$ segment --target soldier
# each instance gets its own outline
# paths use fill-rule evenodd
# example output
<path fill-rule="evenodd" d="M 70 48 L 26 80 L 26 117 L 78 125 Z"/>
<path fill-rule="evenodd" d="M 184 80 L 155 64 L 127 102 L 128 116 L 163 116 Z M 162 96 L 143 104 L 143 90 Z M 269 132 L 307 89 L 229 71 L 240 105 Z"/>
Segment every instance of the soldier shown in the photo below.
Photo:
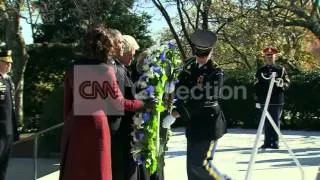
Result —
<path fill-rule="evenodd" d="M 14 86 L 10 76 L 8 74 L 11 70 L 12 65 L 11 50 L 1 49 L 0 56 L 0 180 L 5 180 L 6 171 L 9 159 L 11 148 L 13 142 L 19 139 L 17 128 L 17 124 L 15 116 L 14 99 Z"/>
<path fill-rule="evenodd" d="M 289 86 L 290 81 L 288 76 L 284 67 L 275 64 L 275 59 L 276 61 L 279 51 L 275 48 L 270 47 L 263 49 L 264 57 L 264 61 L 265 65 L 256 71 L 254 86 L 255 88 L 255 93 L 256 107 L 262 110 L 265 103 L 270 82 L 270 78 L 272 72 L 276 72 L 276 82 L 272 92 L 268 110 L 276 125 L 280 128 L 280 118 L 282 113 L 282 109 L 284 104 L 284 92 Z M 264 144 L 260 148 L 264 149 L 266 148 L 279 149 L 279 145 L 278 136 L 276 132 L 273 128 L 267 119 L 265 122 L 265 130 L 264 128 L 265 135 Z"/>
<path fill-rule="evenodd" d="M 216 141 L 226 133 L 226 122 L 222 111 L 219 104 L 220 90 L 223 84 L 224 75 L 222 70 L 210 59 L 213 52 L 213 46 L 218 38 L 215 33 L 205 30 L 196 30 L 190 37 L 193 45 L 192 49 L 195 56 L 186 61 L 179 76 L 179 81 L 176 86 L 175 95 L 177 99 L 175 103 L 176 108 L 172 111 L 171 115 L 166 116 L 163 120 L 162 127 L 167 128 L 179 117 L 187 121 L 186 131 L 187 145 L 187 172 L 189 180 L 208 179 L 219 179 L 222 177 L 214 169 L 210 161 L 213 155 L 212 151 Z"/>

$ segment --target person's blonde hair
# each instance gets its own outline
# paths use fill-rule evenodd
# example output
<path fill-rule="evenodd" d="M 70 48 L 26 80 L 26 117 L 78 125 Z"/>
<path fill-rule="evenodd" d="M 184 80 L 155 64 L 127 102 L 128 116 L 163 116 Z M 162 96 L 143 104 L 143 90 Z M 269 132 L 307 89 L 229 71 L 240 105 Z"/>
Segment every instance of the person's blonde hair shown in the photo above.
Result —
<path fill-rule="evenodd" d="M 133 37 L 129 35 L 123 35 L 124 41 L 124 55 L 128 54 L 133 50 L 138 50 L 140 47 L 134 37 Z"/>

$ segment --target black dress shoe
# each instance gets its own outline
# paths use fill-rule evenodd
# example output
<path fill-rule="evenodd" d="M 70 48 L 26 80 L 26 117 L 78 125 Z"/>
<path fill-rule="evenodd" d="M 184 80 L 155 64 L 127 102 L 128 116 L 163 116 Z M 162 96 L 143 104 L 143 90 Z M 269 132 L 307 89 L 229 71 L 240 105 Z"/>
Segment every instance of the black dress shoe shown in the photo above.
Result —
<path fill-rule="evenodd" d="M 262 149 L 271 148 L 271 145 L 268 145 L 264 144 L 259 148 Z"/>
<path fill-rule="evenodd" d="M 271 145 L 271 147 L 269 148 L 275 149 L 279 149 L 279 145 Z"/>

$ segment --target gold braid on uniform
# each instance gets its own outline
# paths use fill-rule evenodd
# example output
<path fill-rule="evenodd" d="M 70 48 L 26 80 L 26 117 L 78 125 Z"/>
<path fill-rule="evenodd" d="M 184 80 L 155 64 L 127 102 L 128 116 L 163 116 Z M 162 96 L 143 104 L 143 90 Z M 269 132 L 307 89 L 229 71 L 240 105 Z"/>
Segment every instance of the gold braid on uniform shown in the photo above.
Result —
<path fill-rule="evenodd" d="M 220 177 L 217 172 L 214 171 L 209 162 L 210 156 L 211 158 L 213 148 L 215 143 L 214 141 L 211 141 L 210 146 L 207 152 L 207 155 L 203 162 L 203 166 L 205 169 L 210 175 L 211 176 L 212 176 L 214 180 L 221 180 Z"/>

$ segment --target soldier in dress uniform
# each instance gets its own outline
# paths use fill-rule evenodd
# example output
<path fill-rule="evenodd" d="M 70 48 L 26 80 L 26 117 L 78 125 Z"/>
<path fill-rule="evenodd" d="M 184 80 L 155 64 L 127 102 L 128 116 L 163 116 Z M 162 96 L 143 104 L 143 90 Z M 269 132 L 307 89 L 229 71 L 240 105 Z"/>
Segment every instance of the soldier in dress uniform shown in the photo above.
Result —
<path fill-rule="evenodd" d="M 179 81 L 176 86 L 175 93 L 177 100 L 174 105 L 176 106 L 170 115 L 166 116 L 163 120 L 162 127 L 167 128 L 179 117 L 187 121 L 186 131 L 187 145 L 187 172 L 189 180 L 196 180 L 219 179 L 223 178 L 218 173 L 211 165 L 210 161 L 213 156 L 212 152 L 215 142 L 226 133 L 226 122 L 222 111 L 219 104 L 220 93 L 220 89 L 223 85 L 224 73 L 211 58 L 213 51 L 213 47 L 217 39 L 216 34 L 210 31 L 204 30 L 196 30 L 190 37 L 193 44 L 192 48 L 194 56 L 186 61 L 179 76 Z"/>
<path fill-rule="evenodd" d="M 5 180 L 6 171 L 8 164 L 11 148 L 13 142 L 19 139 L 17 128 L 17 122 L 15 117 L 14 98 L 14 85 L 11 78 L 8 74 L 11 70 L 12 65 L 11 50 L 6 50 L 8 49 L 2 48 L 0 54 L 0 180 Z"/>
<path fill-rule="evenodd" d="M 265 103 L 270 82 L 271 73 L 276 72 L 276 82 L 273 88 L 269 105 L 268 110 L 276 125 L 280 128 L 280 118 L 282 113 L 282 109 L 284 104 L 284 91 L 289 87 L 290 81 L 286 71 L 284 67 L 275 64 L 275 61 L 279 52 L 276 48 L 271 47 L 263 48 L 264 57 L 264 61 L 265 65 L 257 70 L 255 77 L 254 88 L 255 86 L 255 93 L 256 107 L 262 110 Z M 279 149 L 279 143 L 278 136 L 268 120 L 265 120 L 265 130 L 264 128 L 265 135 L 264 144 L 260 148 L 264 149 L 266 148 Z"/>

